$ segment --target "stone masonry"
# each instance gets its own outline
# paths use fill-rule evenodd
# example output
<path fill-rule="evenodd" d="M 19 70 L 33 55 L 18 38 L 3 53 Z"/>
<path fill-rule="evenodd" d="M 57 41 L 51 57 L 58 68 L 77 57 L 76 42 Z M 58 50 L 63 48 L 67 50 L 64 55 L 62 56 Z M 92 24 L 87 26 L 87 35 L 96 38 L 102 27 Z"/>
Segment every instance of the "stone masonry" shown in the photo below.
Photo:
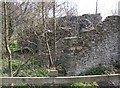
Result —
<path fill-rule="evenodd" d="M 120 32 L 120 16 L 108 16 L 103 22 L 99 23 L 95 29 L 85 32 L 80 32 L 78 36 L 70 37 L 66 37 L 64 40 L 64 49 L 62 54 L 62 58 L 63 57 L 65 58 L 61 60 L 64 62 L 62 65 L 65 69 L 67 71 L 67 75 L 77 75 L 81 72 L 85 71 L 92 67 L 96 66 L 101 65 L 109 66 L 114 64 L 115 63 L 120 61 L 119 58 L 120 53 L 119 46 L 120 46 L 119 41 L 119 36 L 118 36 Z"/>

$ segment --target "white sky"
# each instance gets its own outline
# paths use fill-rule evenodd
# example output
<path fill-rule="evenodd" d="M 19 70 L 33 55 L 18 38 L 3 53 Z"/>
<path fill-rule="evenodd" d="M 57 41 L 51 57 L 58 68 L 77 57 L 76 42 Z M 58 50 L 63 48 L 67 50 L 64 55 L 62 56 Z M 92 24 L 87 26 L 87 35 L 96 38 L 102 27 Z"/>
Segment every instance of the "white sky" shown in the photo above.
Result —
<path fill-rule="evenodd" d="M 56 0 L 56 1 L 61 3 L 65 1 L 67 1 L 71 3 L 73 5 L 77 6 L 78 13 L 79 15 L 86 14 L 94 14 L 95 12 L 96 4 L 96 0 Z M 113 13 L 116 9 L 118 12 L 117 8 L 118 10 L 118 1 L 120 1 L 120 0 L 98 0 L 98 13 L 101 13 L 102 17 L 104 18 L 109 15 L 112 15 L 112 11 Z M 28 0 L 31 1 L 41 2 L 43 0 Z M 18 1 L 16 0 L 5 0 L 8 1 Z M 47 1 L 52 1 L 50 0 L 44 0 Z M 20 1 L 24 1 L 26 0 L 22 0 Z M 17 0 L 19 1 L 21 0 Z"/>
<path fill-rule="evenodd" d="M 68 1 L 72 3 L 70 4 L 76 4 L 77 5 L 78 13 L 78 14 L 82 15 L 80 14 L 85 14 L 89 13 L 94 14 L 95 12 L 96 4 L 96 0 L 58 0 L 58 2 Z M 115 9 L 118 9 L 118 1 L 120 1 L 120 0 L 98 0 L 98 13 L 101 13 L 102 16 L 105 17 L 109 15 L 112 15 L 112 11 L 115 11 Z"/>

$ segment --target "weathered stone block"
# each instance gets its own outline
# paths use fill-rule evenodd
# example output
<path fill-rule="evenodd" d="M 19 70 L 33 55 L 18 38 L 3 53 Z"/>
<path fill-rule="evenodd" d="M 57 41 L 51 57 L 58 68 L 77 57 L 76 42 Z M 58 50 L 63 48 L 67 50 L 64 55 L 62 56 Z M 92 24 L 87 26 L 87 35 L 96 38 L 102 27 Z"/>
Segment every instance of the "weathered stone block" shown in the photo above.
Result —
<path fill-rule="evenodd" d="M 49 74 L 47 74 L 51 77 L 57 77 L 58 75 L 58 70 L 49 70 Z"/>

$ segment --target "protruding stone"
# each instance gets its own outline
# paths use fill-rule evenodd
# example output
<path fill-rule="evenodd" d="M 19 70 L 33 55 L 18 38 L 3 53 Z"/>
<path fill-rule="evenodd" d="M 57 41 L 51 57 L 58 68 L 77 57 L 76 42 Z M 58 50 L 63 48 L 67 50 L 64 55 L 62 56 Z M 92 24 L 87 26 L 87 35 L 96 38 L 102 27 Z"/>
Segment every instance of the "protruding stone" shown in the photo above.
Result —
<path fill-rule="evenodd" d="M 49 70 L 49 76 L 52 77 L 57 77 L 58 75 L 58 70 Z"/>

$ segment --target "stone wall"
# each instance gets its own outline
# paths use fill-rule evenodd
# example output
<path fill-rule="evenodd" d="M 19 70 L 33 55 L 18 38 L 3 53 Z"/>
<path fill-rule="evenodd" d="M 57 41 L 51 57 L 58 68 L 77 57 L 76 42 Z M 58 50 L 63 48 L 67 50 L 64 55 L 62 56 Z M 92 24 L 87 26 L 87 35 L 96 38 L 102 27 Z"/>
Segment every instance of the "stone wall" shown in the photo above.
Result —
<path fill-rule="evenodd" d="M 120 30 L 120 24 L 119 26 L 120 21 L 120 17 L 118 16 L 109 16 L 102 22 L 98 24 L 96 29 L 90 31 L 78 33 L 80 34 L 78 36 L 70 37 L 66 37 L 64 41 L 65 46 L 64 44 L 62 55 L 61 58 L 62 58 L 61 61 L 62 65 L 65 69 L 67 71 L 67 75 L 77 75 L 81 72 L 85 71 L 92 67 L 100 65 L 106 65 L 108 66 L 113 64 L 117 62 L 115 61 L 119 61 L 119 54 L 120 56 L 118 49 L 120 44 L 119 43 L 119 35 L 118 37 Z"/>
<path fill-rule="evenodd" d="M 98 14 L 84 14 L 80 17 L 83 18 L 85 18 L 91 21 L 92 22 L 94 27 L 96 27 L 98 23 L 100 23 L 102 21 L 102 17 L 100 13 Z"/>

